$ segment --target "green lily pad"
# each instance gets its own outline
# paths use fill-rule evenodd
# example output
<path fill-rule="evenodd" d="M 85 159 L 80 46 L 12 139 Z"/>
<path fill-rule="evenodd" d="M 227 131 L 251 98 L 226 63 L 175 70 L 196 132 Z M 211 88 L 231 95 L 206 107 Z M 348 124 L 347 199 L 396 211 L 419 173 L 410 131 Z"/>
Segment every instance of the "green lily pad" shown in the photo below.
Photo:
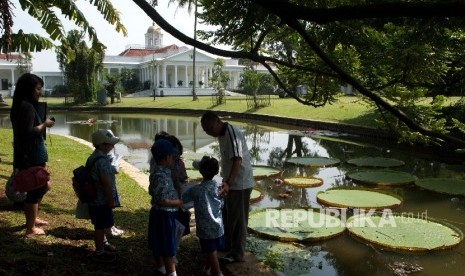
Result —
<path fill-rule="evenodd" d="M 465 180 L 448 178 L 427 178 L 423 179 L 415 180 L 415 185 L 428 190 L 440 193 L 452 195 L 465 195 Z"/>
<path fill-rule="evenodd" d="M 366 157 L 362 158 L 356 158 L 348 160 L 347 163 L 350 164 L 358 166 L 369 167 L 397 167 L 405 165 L 403 161 L 391 158 L 377 157 Z"/>
<path fill-rule="evenodd" d="M 286 162 L 288 163 L 313 167 L 327 167 L 336 166 L 340 164 L 340 160 L 335 158 L 317 157 L 295 157 L 293 158 L 287 159 Z"/>
<path fill-rule="evenodd" d="M 406 185 L 413 184 L 416 178 L 416 177 L 410 174 L 405 172 L 386 170 L 382 170 L 378 171 L 362 171 L 347 173 L 346 176 L 350 179 L 352 179 L 355 183 L 373 185 L 379 185 L 383 186 L 386 185 L 390 186 L 401 185 Z"/>
<path fill-rule="evenodd" d="M 254 178 L 256 180 L 265 178 L 270 177 L 278 177 L 281 173 L 282 171 L 279 169 L 274 167 L 268 166 L 252 165 Z"/>
<path fill-rule="evenodd" d="M 395 194 L 382 191 L 378 191 L 360 188 L 334 188 L 319 192 L 317 195 L 317 201 L 321 204 L 334 207 L 347 208 L 347 207 L 363 209 L 379 209 L 399 207 L 402 203 L 403 199 L 399 196 Z"/>
<path fill-rule="evenodd" d="M 293 177 L 291 178 L 285 178 L 283 181 L 284 184 L 300 188 L 317 187 L 322 185 L 323 183 L 323 179 L 319 178 L 309 177 Z"/>
<path fill-rule="evenodd" d="M 347 224 L 347 229 L 352 236 L 363 241 L 367 241 L 381 247 L 394 250 L 421 251 L 426 251 L 444 249 L 452 247 L 460 243 L 463 239 L 463 233 L 457 228 L 451 225 L 428 218 L 422 218 L 415 216 L 388 214 L 383 215 L 377 214 L 371 216 L 367 214 L 357 214 L 348 219 Z"/>
<path fill-rule="evenodd" d="M 186 169 L 186 172 L 188 177 L 188 181 L 191 182 L 195 182 L 202 181 L 203 177 L 198 170 L 192 169 Z"/>
<path fill-rule="evenodd" d="M 267 238 L 283 241 L 314 241 L 328 239 L 342 233 L 346 228 L 339 218 L 327 214 L 322 210 L 302 209 L 263 209 L 250 213 L 248 225 L 250 231 Z"/>
<path fill-rule="evenodd" d="M 252 191 L 250 197 L 250 203 L 255 203 L 259 201 L 263 198 L 263 194 L 258 190 L 256 189 L 252 189 Z"/>

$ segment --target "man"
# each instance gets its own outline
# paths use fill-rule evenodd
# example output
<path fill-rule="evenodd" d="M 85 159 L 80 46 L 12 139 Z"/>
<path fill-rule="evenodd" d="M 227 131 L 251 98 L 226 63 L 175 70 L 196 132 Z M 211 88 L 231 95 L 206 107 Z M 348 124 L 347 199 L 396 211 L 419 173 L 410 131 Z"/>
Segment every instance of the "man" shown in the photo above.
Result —
<path fill-rule="evenodd" d="M 221 171 L 222 181 L 220 194 L 225 198 L 225 205 L 223 209 L 223 218 L 225 226 L 225 235 L 226 249 L 230 251 L 221 259 L 227 263 L 238 262 L 243 262 L 244 258 L 247 230 L 249 206 L 250 196 L 254 183 L 250 154 L 243 133 L 237 128 L 221 120 L 215 112 L 208 111 L 201 117 L 201 124 L 204 131 L 209 135 L 218 138 L 219 145 L 221 156 Z"/>

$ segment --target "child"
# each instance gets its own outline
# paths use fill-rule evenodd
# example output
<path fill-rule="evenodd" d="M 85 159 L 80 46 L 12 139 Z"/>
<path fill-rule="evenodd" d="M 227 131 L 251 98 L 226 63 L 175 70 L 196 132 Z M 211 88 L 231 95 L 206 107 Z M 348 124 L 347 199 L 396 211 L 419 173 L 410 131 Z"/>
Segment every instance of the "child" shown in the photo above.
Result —
<path fill-rule="evenodd" d="M 191 188 L 182 195 L 183 202 L 194 201 L 195 216 L 197 233 L 199 238 L 202 251 L 207 254 L 206 263 L 204 269 L 204 273 L 208 275 L 223 275 L 220 268 L 217 256 L 217 250 L 224 250 L 224 229 L 221 209 L 223 205 L 223 201 L 219 195 L 220 189 L 213 177 L 218 174 L 219 170 L 218 162 L 214 157 L 204 156 L 199 163 L 199 170 L 203 177 L 203 181 L 198 185 Z"/>
<path fill-rule="evenodd" d="M 108 153 L 113 149 L 115 144 L 119 142 L 119 138 L 114 136 L 110 130 L 103 129 L 99 129 L 92 134 L 92 142 L 95 148 L 94 152 L 87 158 L 87 163 L 93 162 L 97 158 L 91 170 L 91 175 L 95 183 L 99 183 L 96 197 L 93 201 L 89 202 L 89 213 L 91 221 L 94 226 L 94 233 L 95 251 L 92 256 L 96 261 L 103 262 L 112 262 L 116 260 L 116 255 L 113 253 L 117 250 L 108 243 L 105 234 L 105 229 L 114 225 L 113 210 L 115 207 L 115 196 L 114 192 L 116 184 L 114 169 L 111 164 L 111 162 L 107 157 Z"/>
<path fill-rule="evenodd" d="M 112 151 L 108 153 L 108 157 L 110 161 L 113 168 L 115 174 L 119 174 L 119 165 L 120 155 L 119 155 L 113 151 L 115 150 Z M 121 236 L 124 232 L 123 230 L 119 229 L 114 225 L 113 226 L 105 229 L 105 233 L 107 237 L 117 237 Z M 113 191 L 115 203 L 115 207 L 121 207 L 119 199 L 118 190 L 117 192 L 116 184 Z M 107 131 L 111 132 L 111 129 Z"/>
<path fill-rule="evenodd" d="M 170 167 L 175 189 L 180 193 L 185 185 L 188 177 L 187 176 L 185 165 L 181 157 L 183 151 L 183 147 L 179 139 L 175 136 L 168 133 L 164 131 L 159 131 L 155 136 L 155 142 L 160 139 L 164 139 L 170 141 L 173 145 L 178 151 L 178 153 L 175 157 L 174 166 Z M 177 218 L 185 228 L 183 236 L 190 233 L 190 226 L 189 228 L 191 214 L 188 209 L 185 209 L 181 207 L 178 211 Z M 156 163 L 152 155 L 150 162 L 150 173 L 155 169 Z"/>
<path fill-rule="evenodd" d="M 151 203 L 152 207 L 150 211 L 148 234 L 148 245 L 156 259 L 157 272 L 171 276 L 177 276 L 173 257 L 176 255 L 176 213 L 178 209 L 183 203 L 177 191 L 174 186 L 170 168 L 174 165 L 175 157 L 180 154 L 170 141 L 163 139 L 157 139 L 153 145 L 151 150 L 155 163 L 153 170 L 150 174 L 149 194 L 152 196 Z"/>

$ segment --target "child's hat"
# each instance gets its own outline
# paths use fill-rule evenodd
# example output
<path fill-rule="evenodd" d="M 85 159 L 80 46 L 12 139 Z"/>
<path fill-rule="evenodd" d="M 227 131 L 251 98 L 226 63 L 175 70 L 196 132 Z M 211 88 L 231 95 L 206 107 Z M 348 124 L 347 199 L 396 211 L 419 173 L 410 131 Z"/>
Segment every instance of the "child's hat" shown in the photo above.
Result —
<path fill-rule="evenodd" d="M 95 145 L 99 145 L 105 143 L 114 145 L 120 141 L 120 139 L 114 135 L 112 131 L 107 129 L 100 129 L 92 133 L 92 143 Z"/>
<path fill-rule="evenodd" d="M 156 158 L 162 158 L 168 155 L 179 155 L 179 150 L 174 146 L 172 142 L 165 139 L 159 139 L 152 145 L 151 150 L 152 155 Z"/>

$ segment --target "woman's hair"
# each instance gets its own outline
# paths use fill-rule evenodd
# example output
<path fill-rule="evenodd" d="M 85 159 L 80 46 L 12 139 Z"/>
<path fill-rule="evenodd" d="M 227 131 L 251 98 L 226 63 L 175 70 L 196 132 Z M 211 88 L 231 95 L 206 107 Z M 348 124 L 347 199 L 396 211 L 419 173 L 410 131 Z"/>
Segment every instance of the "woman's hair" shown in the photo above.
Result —
<path fill-rule="evenodd" d="M 30 102 L 28 103 L 32 104 L 36 109 L 38 104 L 34 98 L 34 94 L 37 84 L 41 84 L 43 87 L 44 82 L 41 78 L 36 75 L 29 73 L 24 73 L 18 80 L 14 92 L 12 106 L 10 113 L 10 117 L 12 121 L 15 121 L 19 112 L 21 103 L 23 101 Z"/>

